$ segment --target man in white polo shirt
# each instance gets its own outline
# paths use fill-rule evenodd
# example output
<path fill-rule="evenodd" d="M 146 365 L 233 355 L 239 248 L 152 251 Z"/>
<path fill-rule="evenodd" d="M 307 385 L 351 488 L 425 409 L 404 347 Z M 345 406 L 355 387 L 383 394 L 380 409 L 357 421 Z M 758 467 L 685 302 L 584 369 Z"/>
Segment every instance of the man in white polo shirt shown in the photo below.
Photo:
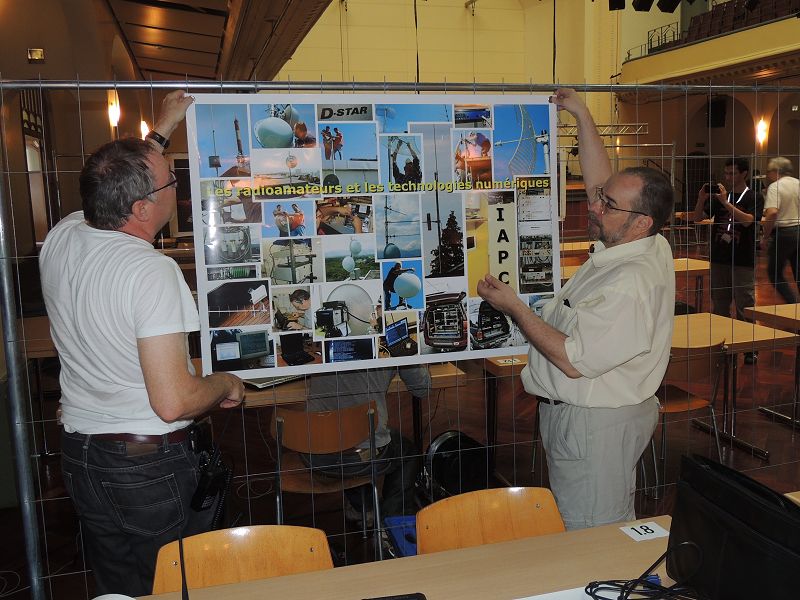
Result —
<path fill-rule="evenodd" d="M 199 458 L 190 446 L 191 419 L 215 407 L 231 408 L 243 402 L 243 386 L 240 378 L 224 373 L 196 377 L 189 360 L 187 333 L 199 329 L 199 316 L 190 291 L 176 263 L 153 248 L 153 239 L 176 211 L 175 178 L 162 154 L 170 136 L 194 99 L 178 90 L 165 97 L 161 115 L 147 141 L 131 138 L 105 144 L 88 159 L 79 177 L 83 211 L 66 216 L 47 236 L 40 257 L 42 287 L 53 338 L 61 362 L 62 468 L 65 485 L 81 521 L 83 541 L 94 574 L 96 594 L 116 593 L 137 596 L 151 593 L 157 551 L 163 544 L 210 529 L 215 507 L 194 511 L 189 504 L 199 482 Z"/>
<path fill-rule="evenodd" d="M 786 303 L 797 303 L 795 285 L 800 275 L 800 213 L 800 180 L 790 175 L 793 163 L 784 157 L 775 157 L 767 163 L 767 178 L 771 185 L 767 188 L 762 225 L 762 247 L 768 251 L 768 278 Z M 792 269 L 793 281 L 787 280 L 783 272 L 787 262 Z"/>
<path fill-rule="evenodd" d="M 673 192 L 668 180 L 656 170 L 635 167 L 612 175 L 610 161 L 590 113 L 573 89 L 558 89 L 550 101 L 571 113 L 577 120 L 581 164 L 589 205 L 588 221 L 590 238 L 598 240 L 589 258 L 537 317 L 510 287 L 488 274 L 478 285 L 478 294 L 514 319 L 531 344 L 527 366 L 521 376 L 526 390 L 539 398 L 542 442 L 546 452 L 550 485 L 568 530 L 634 519 L 635 470 L 638 459 L 649 443 L 658 419 L 658 401 L 656 395 L 669 361 L 675 300 L 674 264 L 669 243 L 658 233 L 673 211 Z"/>

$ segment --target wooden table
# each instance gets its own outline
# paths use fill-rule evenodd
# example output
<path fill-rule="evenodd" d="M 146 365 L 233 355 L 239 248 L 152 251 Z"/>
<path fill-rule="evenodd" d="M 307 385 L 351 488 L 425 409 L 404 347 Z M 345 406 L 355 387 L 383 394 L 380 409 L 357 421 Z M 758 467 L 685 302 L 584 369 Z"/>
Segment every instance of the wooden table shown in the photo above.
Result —
<path fill-rule="evenodd" d="M 48 316 L 36 316 L 34 317 L 25 317 L 17 320 L 17 325 L 20 336 L 20 340 L 25 342 L 23 344 L 23 349 L 26 359 L 35 359 L 53 357 L 58 356 L 51 336 L 49 320 Z"/>
<path fill-rule="evenodd" d="M 194 261 L 195 257 L 195 248 L 191 245 L 186 247 L 174 247 L 156 248 L 156 250 L 165 255 L 176 260 L 181 259 Z"/>
<path fill-rule="evenodd" d="M 723 426 L 719 436 L 765 460 L 769 458 L 769 452 L 736 436 L 737 355 L 744 352 L 796 347 L 800 344 L 800 335 L 756 324 L 708 313 L 691 314 L 674 316 L 672 347 L 684 349 L 700 349 L 724 342 L 728 353 L 724 383 L 723 410 Z M 710 426 L 694 419 L 693 424 L 710 433 Z"/>
<path fill-rule="evenodd" d="M 704 245 L 709 236 L 707 234 L 710 226 L 714 224 L 714 220 L 710 218 L 707 218 L 695 221 L 694 218 L 694 211 L 679 211 L 675 213 L 675 220 L 682 223 L 692 224 L 690 225 L 678 225 L 679 228 L 694 227 L 695 238 L 696 244 Z"/>
<path fill-rule="evenodd" d="M 429 600 L 511 600 L 538 594 L 582 587 L 591 581 L 614 579 L 635 579 L 665 552 L 668 537 L 636 542 L 620 530 L 618 524 L 430 554 L 342 567 L 321 571 L 207 588 L 189 590 L 192 600 L 250 600 L 257 598 L 288 600 L 307 600 L 312 597 L 330 600 L 355 600 L 421 591 Z M 668 530 L 672 519 L 668 515 L 633 522 L 655 522 Z M 180 600 L 180 591 L 146 598 Z M 663 563 L 655 571 L 667 582 L 666 569 Z"/>
<path fill-rule="evenodd" d="M 246 388 L 245 404 L 246 408 L 254 408 L 305 402 L 308 395 L 307 378 L 293 381 L 271 388 L 261 390 Z M 465 386 L 467 379 L 466 373 L 452 362 L 430 364 L 429 369 L 431 380 L 431 390 Z M 422 449 L 421 404 L 421 399 L 412 396 L 412 416 L 415 442 Z M 407 391 L 405 384 L 399 376 L 395 375 L 391 382 L 387 393 L 397 393 Z"/>
<path fill-rule="evenodd" d="M 797 504 L 800 505 L 800 491 L 796 491 L 794 492 L 786 493 L 785 496 Z"/>
<path fill-rule="evenodd" d="M 781 304 L 743 308 L 743 314 L 757 321 L 769 326 L 791 331 L 796 333 L 800 332 L 800 304 Z M 800 347 L 795 348 L 795 363 L 794 384 L 791 416 L 782 413 L 767 407 L 758 407 L 761 412 L 768 415 L 777 421 L 795 427 L 800 426 L 800 421 L 798 417 L 798 405 L 800 394 Z"/>
<path fill-rule="evenodd" d="M 305 402 L 307 395 L 306 379 L 299 379 L 282 385 L 262 390 L 246 388 L 245 407 L 250 408 Z M 25 354 L 27 359 L 35 359 L 58 356 L 50 334 L 49 321 L 47 315 L 19 320 L 18 326 L 25 339 Z M 431 389 L 441 389 L 466 385 L 467 376 L 465 372 L 451 362 L 430 364 L 429 368 L 431 379 Z M 415 440 L 421 448 L 422 441 L 421 424 L 421 398 L 412 397 L 413 428 Z M 387 393 L 398 393 L 408 390 L 400 377 L 396 375 L 391 382 Z M 192 359 L 195 365 L 195 370 L 199 375 L 202 371 L 199 359 Z M 38 386 L 41 391 L 41 378 L 36 359 Z"/>
<path fill-rule="evenodd" d="M 561 254 L 564 256 L 575 255 L 588 255 L 591 247 L 594 242 L 586 240 L 585 241 L 563 242 L 560 245 Z"/>
<path fill-rule="evenodd" d="M 695 277 L 695 307 L 697 311 L 702 311 L 703 295 L 703 278 L 709 274 L 710 270 L 710 262 L 706 260 L 687 258 L 675 258 L 674 263 L 675 277 Z M 571 278 L 577 271 L 581 265 L 561 266 L 561 272 L 562 284 Z"/>
<path fill-rule="evenodd" d="M 756 324 L 708 313 L 699 313 L 687 315 L 675 315 L 673 323 L 672 347 L 684 349 L 702 349 L 725 341 L 728 353 L 724 383 L 723 406 L 723 426 L 718 435 L 736 446 L 741 447 L 766 460 L 770 457 L 768 452 L 736 436 L 737 364 L 736 357 L 740 353 L 754 350 L 797 347 L 800 343 L 800 335 Z M 484 368 L 487 373 L 487 443 L 491 449 L 496 444 L 497 400 L 497 377 L 517 375 L 527 364 L 527 356 L 516 356 L 485 359 Z M 707 432 L 712 432 L 706 423 L 695 420 L 693 424 Z"/>
<path fill-rule="evenodd" d="M 36 383 L 37 397 L 41 418 L 43 448 L 42 451 L 44 455 L 51 455 L 47 442 L 44 411 L 44 400 L 45 395 L 42 382 L 41 359 L 57 357 L 57 352 L 50 332 L 49 317 L 43 316 L 17 318 L 17 329 L 26 361 L 33 360 L 34 374 Z"/>

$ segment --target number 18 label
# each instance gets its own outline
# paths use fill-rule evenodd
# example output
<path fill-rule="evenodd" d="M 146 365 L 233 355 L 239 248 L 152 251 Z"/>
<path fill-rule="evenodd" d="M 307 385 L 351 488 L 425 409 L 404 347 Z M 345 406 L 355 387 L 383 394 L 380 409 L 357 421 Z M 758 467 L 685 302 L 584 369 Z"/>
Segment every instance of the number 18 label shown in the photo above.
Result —
<path fill-rule="evenodd" d="M 647 522 L 645 523 L 639 523 L 635 525 L 622 527 L 620 529 L 627 535 L 636 541 L 648 540 L 668 536 L 669 532 L 655 522 Z"/>

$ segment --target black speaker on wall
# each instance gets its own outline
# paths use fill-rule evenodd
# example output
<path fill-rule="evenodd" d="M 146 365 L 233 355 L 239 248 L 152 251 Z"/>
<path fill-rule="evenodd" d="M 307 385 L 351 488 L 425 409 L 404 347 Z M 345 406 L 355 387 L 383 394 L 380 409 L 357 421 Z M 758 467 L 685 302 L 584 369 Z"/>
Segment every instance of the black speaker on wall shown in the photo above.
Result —
<path fill-rule="evenodd" d="M 657 5 L 661 12 L 673 13 L 676 9 L 680 3 L 680 0 L 658 0 Z"/>
<path fill-rule="evenodd" d="M 714 98 L 708 102 L 707 109 L 707 121 L 710 128 L 721 128 L 725 127 L 726 121 L 726 109 L 727 103 L 726 98 Z"/>
<path fill-rule="evenodd" d="M 617 10 L 624 10 L 625 8 L 625 0 L 609 0 L 609 9 L 610 11 Z"/>
<path fill-rule="evenodd" d="M 638 11 L 646 12 L 650 10 L 654 1 L 655 0 L 633 0 L 632 4 L 634 9 Z"/>

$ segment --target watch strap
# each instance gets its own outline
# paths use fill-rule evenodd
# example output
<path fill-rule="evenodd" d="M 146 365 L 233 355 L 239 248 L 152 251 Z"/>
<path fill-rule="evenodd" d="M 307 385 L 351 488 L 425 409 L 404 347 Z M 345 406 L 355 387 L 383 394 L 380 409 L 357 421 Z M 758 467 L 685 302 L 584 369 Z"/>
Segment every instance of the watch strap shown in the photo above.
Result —
<path fill-rule="evenodd" d="M 147 133 L 146 138 L 151 139 L 157 143 L 165 150 L 169 147 L 170 141 L 169 139 L 163 136 L 155 130 L 152 130 Z"/>

